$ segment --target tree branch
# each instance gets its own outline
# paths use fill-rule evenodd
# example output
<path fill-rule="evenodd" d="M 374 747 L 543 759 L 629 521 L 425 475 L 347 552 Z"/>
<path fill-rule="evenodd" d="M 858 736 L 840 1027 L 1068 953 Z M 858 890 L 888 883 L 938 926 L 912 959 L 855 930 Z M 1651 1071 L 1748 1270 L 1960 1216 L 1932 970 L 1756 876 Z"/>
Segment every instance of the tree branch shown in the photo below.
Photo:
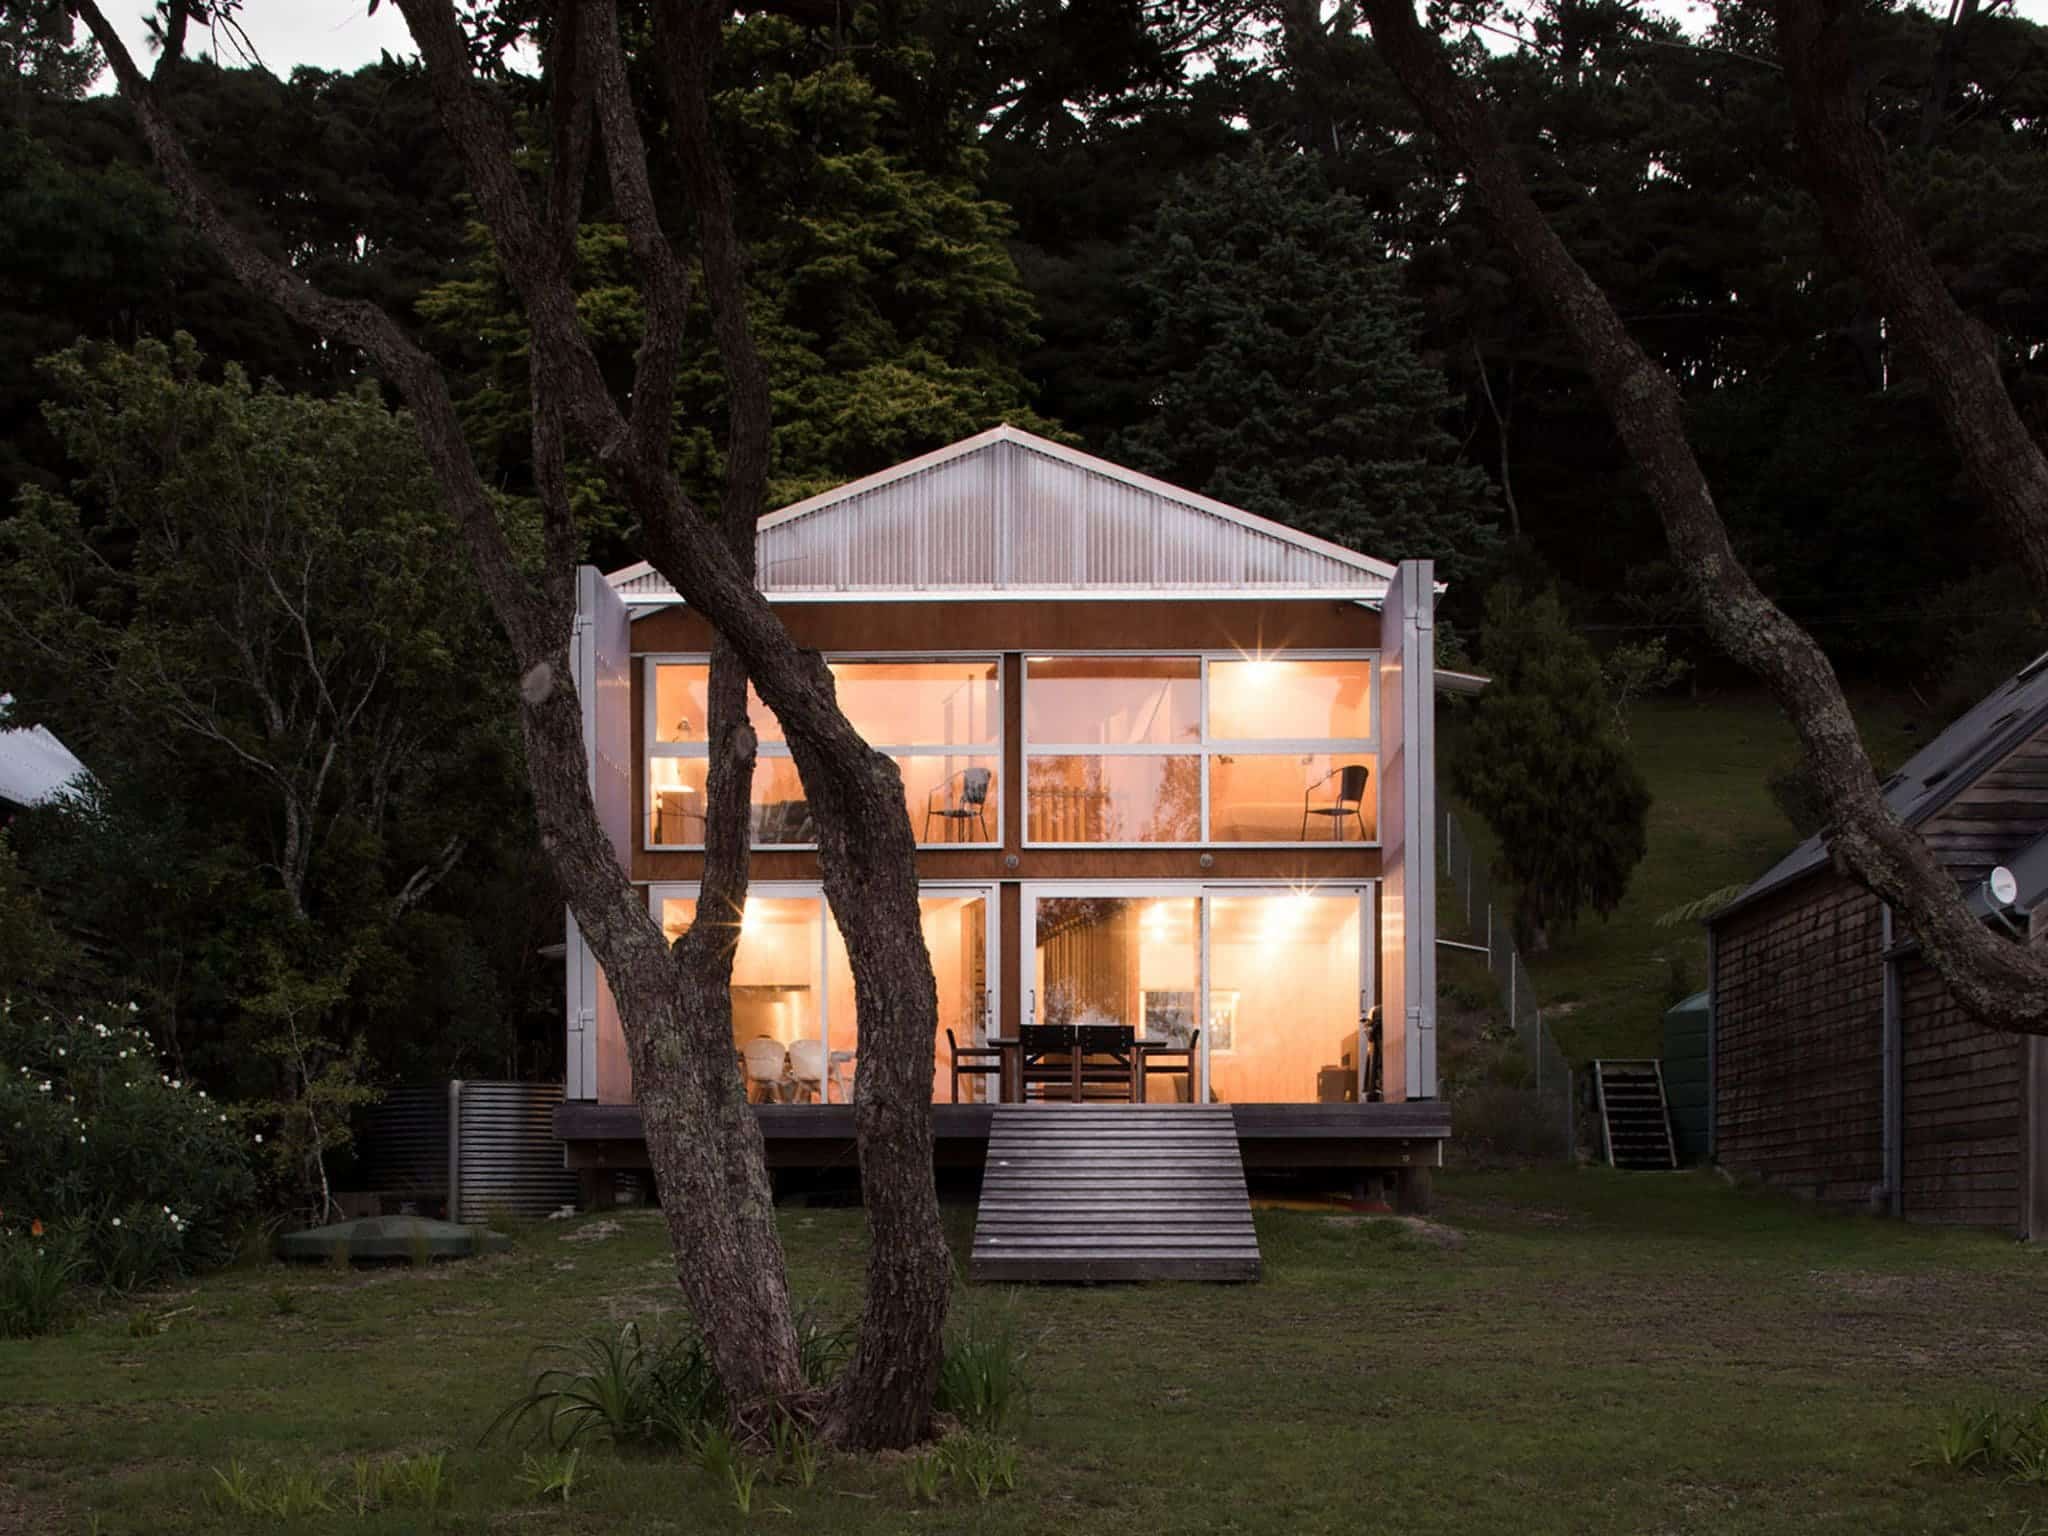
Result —
<path fill-rule="evenodd" d="M 1788 83 L 1798 144 L 1832 244 L 1839 255 L 1860 273 L 1888 321 L 1925 367 L 1932 399 L 1973 487 L 1997 517 L 2039 597 L 2048 598 L 2048 460 L 2025 427 L 2005 386 L 1989 333 L 1957 304 L 1921 242 L 1887 197 L 1884 166 L 1854 85 L 1849 33 L 1861 10 L 1852 0 L 1773 0 L 1779 47 Z"/>
<path fill-rule="evenodd" d="M 1455 73 L 1442 47 L 1419 25 L 1410 0 L 1360 0 L 1380 52 L 1434 134 L 1469 176 L 1479 204 L 1536 296 L 1581 355 L 1664 527 L 1673 554 L 1719 647 L 1763 679 L 1795 726 L 1833 822 L 1830 849 L 1835 861 L 1905 918 L 1930 963 L 1971 1013 L 1990 1026 L 2017 1032 L 2048 1034 L 2048 966 L 2038 954 L 1996 938 L 1969 913 L 1955 883 L 1885 802 L 1832 666 L 1811 637 L 1763 595 L 1739 560 L 1684 431 L 1681 399 L 1673 381 L 1631 338 L 1608 299 L 1564 246 L 1529 194 L 1497 129 L 1474 90 Z"/>

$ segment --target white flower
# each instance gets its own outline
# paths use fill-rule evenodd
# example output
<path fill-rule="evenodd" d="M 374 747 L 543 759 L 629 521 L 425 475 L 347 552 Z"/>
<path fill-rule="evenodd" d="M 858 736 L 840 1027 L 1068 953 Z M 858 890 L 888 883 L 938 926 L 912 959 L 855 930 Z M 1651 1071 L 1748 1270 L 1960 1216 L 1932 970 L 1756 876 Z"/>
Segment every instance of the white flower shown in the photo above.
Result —
<path fill-rule="evenodd" d="M 112 1219 L 112 1226 L 119 1228 L 122 1224 L 121 1218 L 117 1217 Z"/>
<path fill-rule="evenodd" d="M 263 1141 L 263 1136 L 259 1133 L 254 1136 L 255 1143 L 260 1145 Z"/>
<path fill-rule="evenodd" d="M 57 1054 L 61 1057 L 65 1057 L 68 1053 L 65 1047 L 59 1046 L 57 1049 Z"/>
<path fill-rule="evenodd" d="M 139 1005 L 132 1001 L 128 1006 L 128 1010 L 131 1014 L 139 1012 Z"/>

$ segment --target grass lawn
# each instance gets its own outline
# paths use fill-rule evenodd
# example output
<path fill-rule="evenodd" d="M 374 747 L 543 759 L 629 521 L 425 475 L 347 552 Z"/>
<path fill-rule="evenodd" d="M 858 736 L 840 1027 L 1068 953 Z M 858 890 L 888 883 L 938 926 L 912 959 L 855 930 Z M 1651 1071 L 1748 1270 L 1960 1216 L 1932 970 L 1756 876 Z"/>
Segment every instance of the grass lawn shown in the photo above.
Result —
<path fill-rule="evenodd" d="M 1985 1233 L 1932 1231 L 1821 1212 L 1693 1177 L 1561 1171 L 1446 1176 L 1437 1234 L 1295 1209 L 1260 1213 L 1267 1278 L 1253 1287 L 965 1289 L 961 1307 L 1010 1309 L 1029 1346 L 1034 1389 L 1015 1493 L 914 1505 L 897 1466 L 830 1462 L 814 1489 L 764 1488 L 750 1517 L 683 1461 L 591 1452 L 571 1503 L 531 1503 L 517 1483 L 518 1451 L 475 1443 L 536 1345 L 676 1307 L 659 1221 L 628 1213 L 617 1236 L 579 1243 L 563 1224 L 529 1229 L 509 1255 L 430 1270 L 241 1269 L 92 1318 L 60 1338 L 0 1344 L 0 1531 L 106 1533 L 280 1529 L 210 1508 L 210 1467 L 295 1460 L 347 1480 L 350 1457 L 446 1448 L 450 1498 L 440 1514 L 326 1515 L 293 1524 L 304 1531 L 687 1532 L 755 1527 L 800 1531 L 1600 1533 L 1998 1532 L 2048 1529 L 2048 1491 L 1916 1465 L 1943 1408 L 1995 1394 L 2030 1401 L 2048 1389 L 2048 1257 Z M 783 1221 L 796 1291 L 845 1316 L 855 1305 L 862 1237 L 859 1211 L 787 1208 Z M 167 1320 L 161 1334 L 130 1328 L 138 1311 Z M 948 1215 L 963 1256 L 971 1210 Z"/>
<path fill-rule="evenodd" d="M 1562 1050 L 1575 1059 L 1661 1054 L 1661 1014 L 1671 999 L 1705 985 L 1705 933 L 1700 927 L 1660 928 L 1655 919 L 1681 904 L 1760 874 L 1794 845 L 1798 838 L 1768 795 L 1766 775 L 1797 752 L 1793 730 L 1769 698 L 1758 693 L 1646 700 L 1635 707 L 1630 742 L 1652 793 L 1647 856 L 1634 873 L 1623 903 L 1609 919 L 1588 915 L 1543 955 L 1524 956 Z M 1901 762 L 1929 737 L 1930 721 L 1893 698 L 1854 700 L 1868 742 L 1882 770 Z M 1491 854 L 1491 835 L 1478 815 L 1459 805 L 1459 818 L 1476 845 Z"/>

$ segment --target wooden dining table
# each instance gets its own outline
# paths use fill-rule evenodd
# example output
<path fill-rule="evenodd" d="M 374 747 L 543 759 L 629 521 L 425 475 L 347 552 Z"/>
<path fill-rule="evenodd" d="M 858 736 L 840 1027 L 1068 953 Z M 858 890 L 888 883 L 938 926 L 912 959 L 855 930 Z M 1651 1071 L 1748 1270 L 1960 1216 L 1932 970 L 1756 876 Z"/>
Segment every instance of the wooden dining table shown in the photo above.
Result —
<path fill-rule="evenodd" d="M 1178 1057 L 1187 1061 L 1192 1072 L 1192 1047 L 1163 1040 L 1136 1039 L 1134 1032 L 1127 1042 L 1131 1055 L 1131 1102 L 1146 1103 L 1146 1081 L 1150 1064 L 1156 1060 Z M 1023 1043 L 1020 1036 L 990 1035 L 984 1043 L 1000 1051 L 999 1093 L 1002 1103 L 1024 1103 L 1023 1064 Z M 1083 1053 L 1077 1050 L 1070 1054 L 1072 1076 L 1069 1090 L 1075 1102 L 1081 1099 Z"/>

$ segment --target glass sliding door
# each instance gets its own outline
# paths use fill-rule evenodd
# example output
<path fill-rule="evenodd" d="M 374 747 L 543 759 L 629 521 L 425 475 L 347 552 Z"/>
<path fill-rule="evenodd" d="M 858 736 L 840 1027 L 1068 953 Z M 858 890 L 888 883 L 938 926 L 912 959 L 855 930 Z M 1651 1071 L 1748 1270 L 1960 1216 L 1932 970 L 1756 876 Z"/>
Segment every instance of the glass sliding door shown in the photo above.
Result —
<path fill-rule="evenodd" d="M 1355 1101 L 1359 1097 L 1361 1015 L 1372 989 L 1369 892 L 1362 887 L 1148 887 L 1105 890 L 1043 886 L 1027 893 L 1023 915 L 1030 962 L 1025 968 L 1024 1017 L 1042 1024 L 1128 1024 L 1137 1040 L 1198 1047 L 1193 1081 L 1173 1073 L 1148 1083 L 1147 1100 L 1225 1103 L 1323 1103 Z"/>
<path fill-rule="evenodd" d="M 734 1050 L 744 1069 L 749 1100 L 759 1103 L 823 1102 L 831 1093 L 833 1075 L 825 1053 L 826 1017 L 822 969 L 826 912 L 821 896 L 767 894 L 749 894 L 740 913 L 702 919 L 723 922 L 734 948 L 731 994 Z M 701 919 L 695 895 L 662 896 L 659 901 L 659 917 L 671 941 Z"/>
<path fill-rule="evenodd" d="M 1210 1000 L 1209 1080 L 1214 1097 L 1225 1102 L 1295 1103 L 1348 1101 L 1357 1099 L 1359 1021 L 1364 990 L 1361 894 L 1355 890 L 1215 891 L 1208 896 Z"/>
<path fill-rule="evenodd" d="M 724 919 L 734 951 L 732 991 L 734 1050 L 745 1071 L 750 1100 L 760 1103 L 850 1103 L 854 1097 L 859 1047 L 854 983 L 846 950 L 825 898 L 816 887 L 768 886 L 751 892 L 738 919 Z M 939 1017 L 934 1039 L 935 1101 L 949 1101 L 954 1050 L 983 1044 L 994 1029 L 990 1021 L 993 899 L 988 887 L 932 887 L 919 893 L 921 926 L 938 984 Z M 692 887 L 656 887 L 654 908 L 671 942 L 699 920 L 699 902 Z M 962 1078 L 961 1100 L 995 1099 L 994 1077 Z"/>

